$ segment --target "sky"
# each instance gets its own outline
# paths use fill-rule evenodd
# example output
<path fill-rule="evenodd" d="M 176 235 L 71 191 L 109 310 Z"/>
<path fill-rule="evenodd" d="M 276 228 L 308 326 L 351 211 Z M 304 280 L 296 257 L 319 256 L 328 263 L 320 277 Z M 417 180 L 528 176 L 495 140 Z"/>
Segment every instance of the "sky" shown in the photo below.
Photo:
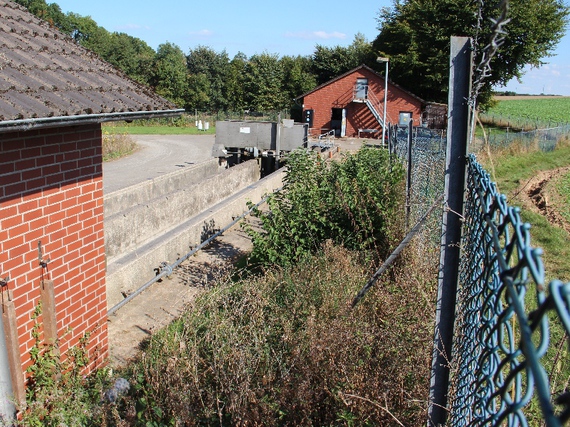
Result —
<path fill-rule="evenodd" d="M 93 18 L 98 24 L 110 31 L 123 32 L 143 40 L 155 50 L 161 43 L 170 42 L 176 44 L 186 53 L 200 45 L 209 47 L 217 52 L 226 51 L 231 58 L 240 51 L 249 56 L 265 52 L 280 55 L 311 55 L 317 44 L 330 47 L 350 45 L 357 33 L 363 34 L 369 42 L 373 41 L 379 32 L 377 18 L 380 8 L 392 6 L 392 0 L 360 0 L 356 3 L 344 0 L 329 0 L 325 1 L 309 0 L 292 3 L 284 3 L 268 0 L 215 0 L 211 2 L 190 0 L 54 0 L 64 12 L 72 12 Z M 570 96 L 570 34 L 567 34 L 560 42 L 553 56 L 542 60 L 548 64 L 536 69 L 527 68 L 521 82 L 511 81 L 506 87 L 497 89 L 533 94 L 552 94 Z"/>

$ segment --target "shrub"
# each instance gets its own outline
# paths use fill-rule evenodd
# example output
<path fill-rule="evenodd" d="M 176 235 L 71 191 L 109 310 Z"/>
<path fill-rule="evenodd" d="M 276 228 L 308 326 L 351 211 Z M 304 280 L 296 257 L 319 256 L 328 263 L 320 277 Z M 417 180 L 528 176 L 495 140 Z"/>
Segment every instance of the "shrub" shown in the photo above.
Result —
<path fill-rule="evenodd" d="M 305 256 L 316 251 L 324 241 L 329 240 L 353 250 L 373 249 L 379 257 L 383 257 L 389 249 L 390 227 L 400 215 L 395 212 L 402 190 L 403 170 L 399 164 L 391 165 L 387 151 L 366 147 L 353 154 L 346 155 L 342 161 L 326 163 L 314 152 L 303 150 L 293 151 L 287 161 L 287 171 L 283 190 L 268 197 L 267 210 L 254 208 L 253 215 L 261 220 L 261 231 L 250 226 L 245 226 L 253 242 L 253 251 L 251 257 L 253 263 L 266 266 L 274 264 L 282 266 L 297 262 Z"/>

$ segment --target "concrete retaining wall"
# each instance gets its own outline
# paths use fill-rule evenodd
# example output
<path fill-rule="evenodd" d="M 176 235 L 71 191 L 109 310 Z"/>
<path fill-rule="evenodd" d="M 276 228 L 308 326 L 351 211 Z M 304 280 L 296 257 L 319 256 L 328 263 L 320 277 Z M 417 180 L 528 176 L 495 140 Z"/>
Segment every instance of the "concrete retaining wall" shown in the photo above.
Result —
<path fill-rule="evenodd" d="M 147 241 L 136 249 L 125 255 L 115 257 L 108 266 L 107 277 L 107 297 L 109 309 L 124 298 L 123 293 L 127 294 L 135 290 L 154 277 L 157 269 L 162 262 L 171 263 L 204 240 L 204 236 L 213 229 L 219 229 L 230 223 L 234 218 L 247 211 L 246 201 L 258 202 L 267 194 L 282 186 L 284 172 L 279 171 L 254 182 L 246 183 L 242 175 L 244 169 L 248 170 L 257 161 L 251 161 L 229 169 L 221 175 L 212 178 L 198 185 L 205 193 L 211 192 L 212 188 L 223 186 L 234 189 L 234 194 L 223 199 L 219 199 L 201 212 L 188 217 L 176 227 L 161 235 L 157 239 Z M 127 227 L 129 221 L 121 222 L 121 227 Z M 169 207 L 170 201 L 165 199 L 164 204 Z M 171 212 L 177 209 L 169 208 Z M 242 189 L 236 193 L 235 189 Z"/>
<path fill-rule="evenodd" d="M 160 177 L 131 186 L 104 196 L 104 214 L 106 219 L 115 214 L 126 210 L 136 205 L 148 203 L 151 200 L 185 188 L 191 185 L 197 184 L 225 170 L 227 166 L 219 164 L 219 160 L 216 158 L 182 169 L 177 172 L 167 174 Z"/>
<path fill-rule="evenodd" d="M 139 200 L 143 202 L 105 217 L 105 250 L 108 263 L 112 263 L 115 259 L 131 252 L 147 242 L 167 232 L 180 224 L 197 215 L 205 209 L 230 196 L 241 189 L 259 180 L 260 176 L 260 167 L 256 160 L 243 163 L 207 178 L 203 177 L 198 184 L 184 184 L 183 177 L 176 176 L 169 180 L 165 180 L 161 183 L 135 186 L 121 192 L 120 202 L 115 203 L 108 210 L 116 209 L 116 205 L 129 206 L 124 200 L 132 201 Z M 175 191 L 167 192 L 168 188 L 173 188 L 175 183 L 179 188 Z"/>

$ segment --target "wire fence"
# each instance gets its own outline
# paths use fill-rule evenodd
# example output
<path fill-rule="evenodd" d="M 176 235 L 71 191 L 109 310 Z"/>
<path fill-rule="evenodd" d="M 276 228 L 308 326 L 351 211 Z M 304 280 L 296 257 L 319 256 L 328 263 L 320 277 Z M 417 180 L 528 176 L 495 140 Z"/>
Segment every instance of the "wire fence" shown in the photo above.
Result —
<path fill-rule="evenodd" d="M 492 149 L 505 148 L 517 143 L 523 148 L 529 149 L 531 148 L 546 152 L 554 150 L 560 141 L 569 137 L 570 133 L 570 124 L 560 125 L 560 126 L 537 129 L 526 131 L 518 131 L 507 128 L 497 129 L 492 129 L 486 133 L 486 140 Z"/>
<path fill-rule="evenodd" d="M 468 172 L 459 286 L 457 304 L 457 315 L 452 354 L 452 383 L 449 421 L 451 426 L 518 426 L 535 425 L 560 426 L 570 418 L 570 393 L 564 387 L 553 395 L 544 357 L 548 350 L 552 324 L 563 330 L 562 345 L 566 341 L 570 330 L 570 284 L 553 281 L 548 286 L 548 295 L 545 288 L 545 276 L 540 249 L 533 249 L 530 240 L 529 225 L 522 222 L 518 209 L 508 205 L 505 196 L 500 194 L 488 174 L 471 154 L 468 158 Z"/>
<path fill-rule="evenodd" d="M 515 116 L 486 112 L 487 113 L 479 112 L 478 117 L 481 122 L 488 125 L 508 129 L 512 129 L 515 133 L 521 131 L 530 131 L 543 128 L 549 129 L 551 128 L 566 127 L 570 126 L 567 120 L 550 120 L 537 117 L 531 117 Z"/>
<path fill-rule="evenodd" d="M 570 418 L 569 365 L 565 359 L 568 355 L 566 345 L 570 331 L 570 285 L 555 280 L 546 286 L 541 250 L 531 247 L 529 225 L 522 222 L 518 208 L 509 206 L 481 165 L 470 154 L 468 164 L 459 282 L 452 353 L 450 358 L 451 374 L 448 426 L 525 426 L 532 425 L 561 426 Z M 403 162 L 407 172 L 407 206 L 408 224 L 415 224 L 444 192 L 446 143 L 444 135 L 421 136 L 421 130 L 394 128 L 389 131 L 389 148 L 394 160 Z M 419 252 L 440 244 L 441 208 L 431 213 L 422 230 L 415 239 Z M 560 382 L 552 381 L 553 373 L 559 376 Z"/>
<path fill-rule="evenodd" d="M 393 158 L 403 162 L 406 170 L 406 222 L 409 228 L 421 219 L 443 192 L 444 188 L 446 142 L 444 133 L 420 128 L 411 129 L 394 126 L 390 128 L 388 133 L 389 149 Z M 416 247 L 421 250 L 425 250 L 427 245 L 432 248 L 439 246 L 440 234 L 441 208 L 434 211 L 426 220 L 426 225 L 420 233 L 421 237 L 416 239 Z M 408 138 L 410 131 L 412 136 Z"/>

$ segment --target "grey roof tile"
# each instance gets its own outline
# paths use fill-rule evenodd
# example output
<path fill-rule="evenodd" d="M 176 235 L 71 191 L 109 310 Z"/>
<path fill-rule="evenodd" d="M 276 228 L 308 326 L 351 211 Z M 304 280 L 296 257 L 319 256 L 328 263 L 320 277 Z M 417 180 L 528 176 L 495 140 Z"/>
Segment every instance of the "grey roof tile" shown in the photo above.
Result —
<path fill-rule="evenodd" d="M 75 43 L 75 41 L 37 18 L 15 3 L 4 0 L 0 1 L 0 122 L 7 121 L 66 116 L 100 114 L 123 112 L 153 112 L 170 111 L 176 108 L 172 103 L 157 95 L 149 88 L 134 81 L 90 51 Z"/>

